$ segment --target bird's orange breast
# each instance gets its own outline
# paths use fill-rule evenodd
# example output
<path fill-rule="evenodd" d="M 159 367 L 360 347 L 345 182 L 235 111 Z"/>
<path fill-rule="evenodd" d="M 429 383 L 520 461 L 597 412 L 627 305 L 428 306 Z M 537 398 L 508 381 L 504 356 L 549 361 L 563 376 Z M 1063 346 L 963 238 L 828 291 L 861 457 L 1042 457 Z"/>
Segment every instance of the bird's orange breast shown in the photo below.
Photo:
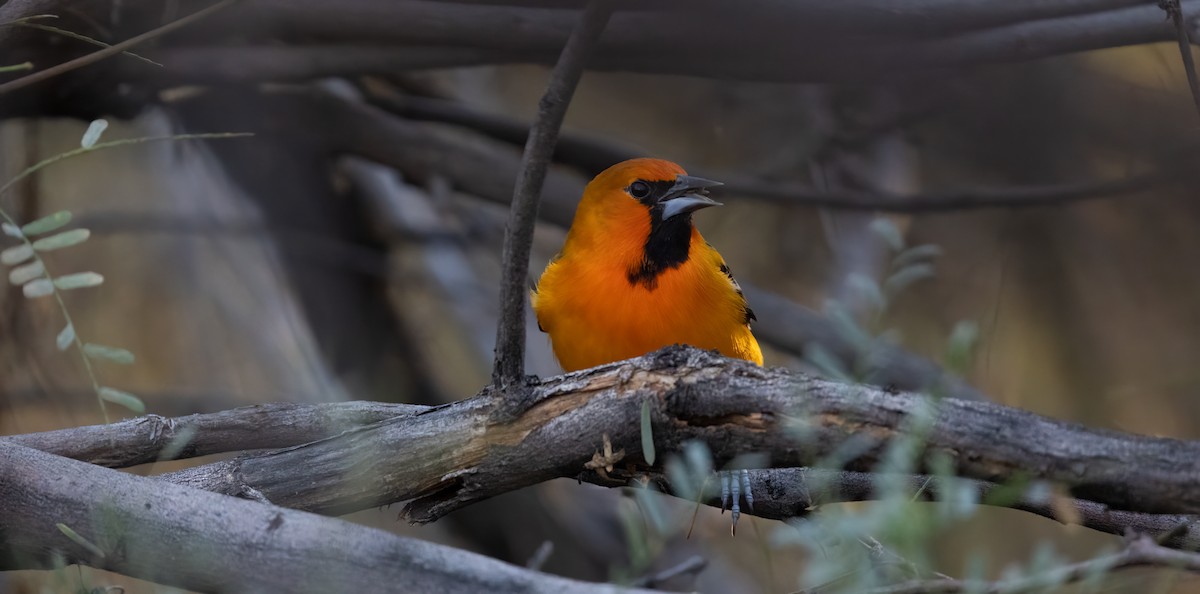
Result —
<path fill-rule="evenodd" d="M 628 261 L 591 250 L 567 251 L 546 269 L 533 296 L 533 304 L 540 325 L 549 335 L 555 354 L 564 370 L 571 371 L 640 355 L 676 343 L 717 350 L 727 356 L 746 359 L 762 365 L 761 351 L 748 326 L 744 301 L 728 277 L 721 271 L 723 263 L 719 255 L 693 230 L 688 260 L 679 266 L 660 272 L 652 283 L 634 283 L 628 279 Z"/>

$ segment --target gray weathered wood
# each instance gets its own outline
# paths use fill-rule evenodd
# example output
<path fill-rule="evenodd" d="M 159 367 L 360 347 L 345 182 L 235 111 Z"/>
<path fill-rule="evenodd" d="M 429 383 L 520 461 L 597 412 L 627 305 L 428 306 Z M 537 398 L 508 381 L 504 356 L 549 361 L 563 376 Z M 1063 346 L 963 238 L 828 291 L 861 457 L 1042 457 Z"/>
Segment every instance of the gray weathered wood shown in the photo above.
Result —
<path fill-rule="evenodd" d="M 428 522 L 472 502 L 555 477 L 579 475 L 607 433 L 615 446 L 630 452 L 628 463 L 640 464 L 640 403 L 650 400 L 657 451 L 678 451 L 685 441 L 705 441 L 719 464 L 747 452 L 767 452 L 773 467 L 815 466 L 836 452 L 856 451 L 847 464 L 848 470 L 871 470 L 892 439 L 904 432 L 924 397 L 842 384 L 757 366 L 687 347 L 666 349 L 635 359 L 549 379 L 533 388 L 533 405 L 513 420 L 498 421 L 502 398 L 486 394 L 408 417 L 395 419 L 304 446 L 207 465 L 164 475 L 167 480 L 228 494 L 260 493 L 268 499 L 283 498 L 298 509 L 335 513 L 412 499 L 404 513 L 413 522 Z M 1062 482 L 1073 495 L 1116 509 L 1161 514 L 1200 514 L 1200 443 L 1093 429 L 994 404 L 945 399 L 925 440 L 925 453 L 948 454 L 960 476 L 1001 483 L 1022 477 Z"/>
<path fill-rule="evenodd" d="M 54 567 L 55 551 L 68 563 L 76 562 L 190 590 L 210 592 L 461 592 L 465 593 L 568 592 L 591 593 L 627 591 L 611 585 L 583 583 L 527 570 L 476 554 L 312 514 L 222 496 L 54 456 L 6 441 L 0 441 L 0 570 Z M 84 546 L 65 535 L 56 525 L 63 524 L 93 546 Z"/>

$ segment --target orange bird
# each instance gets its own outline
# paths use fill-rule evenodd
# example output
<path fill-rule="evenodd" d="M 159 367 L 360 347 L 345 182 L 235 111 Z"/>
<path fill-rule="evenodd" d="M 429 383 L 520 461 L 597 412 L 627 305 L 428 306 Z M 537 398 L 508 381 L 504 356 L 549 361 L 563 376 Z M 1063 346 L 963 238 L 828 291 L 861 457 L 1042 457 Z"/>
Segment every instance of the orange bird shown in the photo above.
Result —
<path fill-rule="evenodd" d="M 676 163 L 655 159 L 633 159 L 614 165 L 595 177 L 587 186 L 560 254 L 547 266 L 531 295 L 540 328 L 549 334 L 556 357 L 567 372 L 641 355 L 671 344 L 682 343 L 762 364 L 762 353 L 748 323 L 756 318 L 720 254 L 702 238 L 691 222 L 693 211 L 721 204 L 709 198 L 707 190 L 721 183 L 690 176 Z"/>

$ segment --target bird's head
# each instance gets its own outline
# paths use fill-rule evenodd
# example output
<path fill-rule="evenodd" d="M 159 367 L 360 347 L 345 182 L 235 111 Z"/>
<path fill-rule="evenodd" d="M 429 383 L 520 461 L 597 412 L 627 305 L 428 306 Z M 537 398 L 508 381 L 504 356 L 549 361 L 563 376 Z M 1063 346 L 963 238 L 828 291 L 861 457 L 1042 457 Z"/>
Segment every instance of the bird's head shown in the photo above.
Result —
<path fill-rule="evenodd" d="M 665 160 L 642 158 L 621 162 L 600 173 L 588 184 L 578 208 L 563 253 L 577 249 L 588 250 L 592 258 L 626 269 L 631 283 L 652 286 L 659 272 L 677 267 L 687 260 L 692 240 L 702 241 L 691 222 L 691 214 L 696 210 L 721 204 L 708 197 L 708 189 L 723 184 L 689 175 L 679 165 Z"/>
<path fill-rule="evenodd" d="M 630 216 L 645 218 L 656 226 L 666 221 L 679 218 L 690 221 L 690 214 L 696 210 L 721 204 L 708 197 L 708 188 L 723 185 L 719 182 L 687 175 L 685 170 L 675 163 L 660 159 L 640 158 L 625 161 L 612 166 L 595 177 L 587 186 L 581 208 L 585 207 L 608 214 L 611 220 L 618 221 Z"/>

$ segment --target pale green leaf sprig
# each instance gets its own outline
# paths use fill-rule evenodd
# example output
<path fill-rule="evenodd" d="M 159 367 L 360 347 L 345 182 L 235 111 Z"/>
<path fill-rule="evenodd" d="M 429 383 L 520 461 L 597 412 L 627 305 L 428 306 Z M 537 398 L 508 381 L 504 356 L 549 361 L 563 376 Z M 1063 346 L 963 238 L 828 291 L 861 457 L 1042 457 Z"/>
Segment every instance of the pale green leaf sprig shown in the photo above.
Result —
<path fill-rule="evenodd" d="M 94 368 L 97 363 L 129 365 L 135 361 L 134 354 L 125 349 L 86 341 L 81 338 L 62 297 L 63 292 L 100 286 L 105 280 L 101 274 L 91 271 L 77 272 L 54 276 L 47 266 L 43 256 L 47 253 L 80 245 L 90 239 L 90 230 L 83 228 L 66 229 L 73 219 L 70 211 L 59 211 L 21 226 L 11 214 L 0 206 L 0 232 L 20 242 L 0 251 L 0 265 L 8 268 L 8 279 L 11 284 L 21 287 L 23 295 L 29 299 L 54 297 L 65 322 L 55 339 L 57 349 L 64 352 L 74 346 L 78 352 L 99 403 L 106 423 L 108 419 L 106 403 L 119 405 L 137 414 L 145 413 L 145 406 L 141 399 L 131 393 L 102 385 Z M 205 139 L 222 139 L 251 136 L 246 133 L 186 134 L 130 138 L 99 142 L 109 124 L 105 119 L 97 119 L 91 123 L 81 138 L 79 147 L 52 156 L 30 166 L 0 186 L 0 197 L 21 180 L 57 162 L 103 149 L 151 142 Z"/>

